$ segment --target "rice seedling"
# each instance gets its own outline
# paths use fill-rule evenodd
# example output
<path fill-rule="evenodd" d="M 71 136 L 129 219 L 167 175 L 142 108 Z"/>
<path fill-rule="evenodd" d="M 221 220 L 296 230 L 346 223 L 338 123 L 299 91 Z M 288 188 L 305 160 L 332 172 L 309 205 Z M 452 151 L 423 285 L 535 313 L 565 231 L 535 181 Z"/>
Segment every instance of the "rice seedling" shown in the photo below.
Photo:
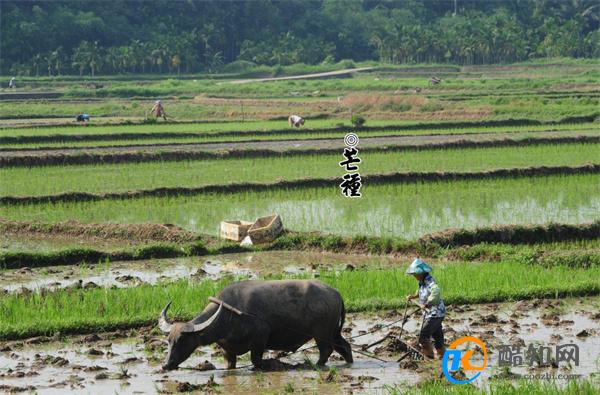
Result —
<path fill-rule="evenodd" d="M 173 223 L 189 230 L 216 235 L 220 221 L 227 219 L 253 219 L 274 212 L 281 214 L 285 228 L 301 231 L 320 231 L 334 234 L 388 236 L 413 239 L 425 234 L 449 228 L 470 228 L 500 224 L 539 224 L 553 222 L 577 224 L 600 219 L 600 176 L 596 174 L 580 175 L 432 182 L 395 183 L 363 186 L 361 199 L 348 199 L 343 196 L 337 183 L 328 188 L 277 189 L 257 192 L 211 193 L 200 195 L 161 197 L 147 197 L 135 199 L 70 202 L 0 206 L 0 216 L 11 219 L 53 222 L 75 219 L 84 222 L 111 223 Z"/>
<path fill-rule="evenodd" d="M 63 334 L 139 326 L 145 324 L 153 324 L 162 307 L 170 300 L 181 311 L 176 315 L 176 319 L 189 319 L 205 305 L 208 297 L 215 294 L 234 279 L 226 278 L 218 281 L 207 280 L 197 283 L 184 280 L 155 286 L 146 285 L 116 289 L 63 290 L 41 294 L 37 293 L 26 295 L 7 295 L 0 300 L 0 309 L 3 319 L 0 323 L 0 339 L 14 338 L 59 332 Z M 444 265 L 435 265 L 434 274 L 442 289 L 445 300 L 448 304 L 497 302 L 509 300 L 551 297 L 594 295 L 600 292 L 600 266 L 585 269 L 556 266 L 549 268 L 518 263 L 503 262 L 478 264 L 468 263 L 452 263 Z M 321 271 L 319 279 L 339 290 L 349 311 L 362 311 L 398 308 L 404 306 L 406 294 L 413 293 L 416 285 L 414 279 L 404 274 L 403 262 L 398 262 L 399 269 L 345 271 L 341 272 Z M 520 275 L 527 272 L 527 276 Z"/>
<path fill-rule="evenodd" d="M 38 196 L 69 192 L 88 192 L 93 193 L 114 192 L 162 187 L 189 187 L 214 184 L 253 182 L 274 182 L 280 179 L 291 180 L 305 178 L 335 177 L 341 173 L 337 163 L 342 158 L 340 154 L 287 156 L 281 156 L 201 160 L 197 161 L 80 165 L 74 166 L 26 167 L 0 168 L 0 196 Z M 452 149 L 433 149 L 404 152 L 376 152 L 362 151 L 361 175 L 397 172 L 421 172 L 442 171 L 446 172 L 471 171 L 475 172 L 493 169 L 538 166 L 577 166 L 589 163 L 600 163 L 600 144 L 562 144 L 554 145 Z"/>

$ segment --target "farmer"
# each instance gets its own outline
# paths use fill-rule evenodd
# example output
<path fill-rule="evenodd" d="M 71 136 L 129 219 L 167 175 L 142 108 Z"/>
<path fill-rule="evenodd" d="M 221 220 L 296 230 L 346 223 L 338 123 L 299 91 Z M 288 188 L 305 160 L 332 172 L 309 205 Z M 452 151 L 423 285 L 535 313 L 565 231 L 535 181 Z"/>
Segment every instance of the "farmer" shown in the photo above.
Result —
<path fill-rule="evenodd" d="M 90 118 L 89 114 L 83 113 L 79 113 L 76 117 L 76 121 L 79 122 L 88 122 Z"/>
<path fill-rule="evenodd" d="M 17 78 L 13 77 L 9 80 L 9 89 L 16 89 L 16 79 Z"/>
<path fill-rule="evenodd" d="M 305 121 L 303 118 L 297 115 L 291 115 L 288 119 L 289 126 L 292 127 L 299 127 L 302 125 L 304 125 Z"/>
<path fill-rule="evenodd" d="M 157 118 L 162 117 L 166 122 L 167 118 L 164 109 L 160 100 L 157 100 L 152 108 L 149 113 L 150 114 L 154 113 L 156 117 Z"/>
<path fill-rule="evenodd" d="M 434 357 L 432 345 L 430 339 L 433 338 L 437 356 L 441 360 L 445 352 L 444 341 L 444 337 L 442 325 L 446 310 L 442 297 L 440 288 L 431 274 L 432 268 L 419 258 L 416 258 L 407 269 L 406 274 L 412 274 L 419 283 L 419 287 L 416 293 L 407 296 L 407 300 L 419 299 L 419 304 L 423 313 L 423 319 L 418 342 L 424 355 L 430 358 Z"/>

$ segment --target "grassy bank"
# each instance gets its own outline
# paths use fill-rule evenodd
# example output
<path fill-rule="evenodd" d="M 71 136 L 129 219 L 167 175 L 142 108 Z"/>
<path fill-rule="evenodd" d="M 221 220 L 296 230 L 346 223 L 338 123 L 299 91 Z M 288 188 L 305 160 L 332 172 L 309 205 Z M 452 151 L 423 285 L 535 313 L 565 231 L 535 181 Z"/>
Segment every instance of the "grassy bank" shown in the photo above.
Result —
<path fill-rule="evenodd" d="M 154 286 L 144 285 L 132 288 L 112 289 L 64 290 L 42 294 L 36 293 L 22 296 L 8 295 L 0 299 L 0 310 L 4 319 L 0 322 L 0 339 L 7 339 L 57 333 L 66 334 L 137 326 L 154 323 L 162 307 L 169 301 L 173 300 L 178 319 L 189 319 L 205 305 L 207 297 L 214 294 L 233 279 L 229 278 L 216 281 L 209 280 L 196 283 L 182 281 Z M 565 266 L 543 267 L 511 262 L 477 264 L 467 263 L 454 263 L 443 265 L 435 265 L 434 274 L 442 288 L 446 302 L 450 304 L 496 302 L 520 299 L 594 295 L 600 293 L 600 267 L 580 268 L 570 268 Z M 398 308 L 404 306 L 404 295 L 414 292 L 416 285 L 414 278 L 404 275 L 404 268 L 390 270 L 329 272 L 320 272 L 320 280 L 338 289 L 343 295 L 348 311 L 363 311 Z"/>
<path fill-rule="evenodd" d="M 28 251 L 17 248 L 0 253 L 0 269 L 83 264 L 94 264 L 102 262 L 212 255 L 240 252 L 278 251 L 312 251 L 354 254 L 417 256 L 446 260 L 475 261 L 507 261 L 546 266 L 564 265 L 574 267 L 600 266 L 600 222 L 580 225 L 554 224 L 544 226 L 509 226 L 471 230 L 448 230 L 439 234 L 428 235 L 416 241 L 409 241 L 402 239 L 359 236 L 348 237 L 287 232 L 272 243 L 255 246 L 241 246 L 234 242 L 214 239 L 206 236 L 192 243 L 151 243 L 134 249 L 113 248 L 109 251 L 86 247 L 84 242 L 82 247 L 58 249 L 54 251 Z M 25 238 L 28 233 L 21 233 Z"/>

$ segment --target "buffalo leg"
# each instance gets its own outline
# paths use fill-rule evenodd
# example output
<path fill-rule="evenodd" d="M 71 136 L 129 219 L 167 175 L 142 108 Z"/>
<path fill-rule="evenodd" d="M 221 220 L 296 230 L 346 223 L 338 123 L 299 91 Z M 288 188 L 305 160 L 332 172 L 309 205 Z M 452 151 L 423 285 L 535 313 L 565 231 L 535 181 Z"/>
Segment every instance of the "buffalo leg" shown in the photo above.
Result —
<path fill-rule="evenodd" d="M 265 349 L 265 345 L 259 344 L 261 345 L 253 345 L 250 350 L 251 354 L 251 361 L 254 367 L 258 369 L 261 369 L 263 364 L 262 361 L 262 357 Z"/>
<path fill-rule="evenodd" d="M 233 353 L 226 350 L 224 350 L 224 356 L 227 362 L 227 369 L 234 369 L 236 368 L 237 356 Z"/>
<path fill-rule="evenodd" d="M 322 366 L 324 366 L 327 362 L 334 349 L 330 342 L 324 341 L 317 341 L 317 346 L 319 350 L 319 359 L 317 363 L 317 365 Z"/>
<path fill-rule="evenodd" d="M 338 352 L 344 359 L 347 363 L 353 363 L 353 359 L 351 347 L 349 343 L 340 335 L 336 341 L 333 346 L 336 352 Z"/>

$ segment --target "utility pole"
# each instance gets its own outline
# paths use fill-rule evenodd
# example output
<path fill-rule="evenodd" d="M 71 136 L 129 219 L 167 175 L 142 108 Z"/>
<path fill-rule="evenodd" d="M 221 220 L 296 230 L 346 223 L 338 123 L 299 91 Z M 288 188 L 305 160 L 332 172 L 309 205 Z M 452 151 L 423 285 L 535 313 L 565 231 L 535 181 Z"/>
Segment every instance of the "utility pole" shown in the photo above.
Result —
<path fill-rule="evenodd" d="M 454 0 L 454 11 L 453 16 L 454 18 L 457 14 L 457 0 Z"/>

